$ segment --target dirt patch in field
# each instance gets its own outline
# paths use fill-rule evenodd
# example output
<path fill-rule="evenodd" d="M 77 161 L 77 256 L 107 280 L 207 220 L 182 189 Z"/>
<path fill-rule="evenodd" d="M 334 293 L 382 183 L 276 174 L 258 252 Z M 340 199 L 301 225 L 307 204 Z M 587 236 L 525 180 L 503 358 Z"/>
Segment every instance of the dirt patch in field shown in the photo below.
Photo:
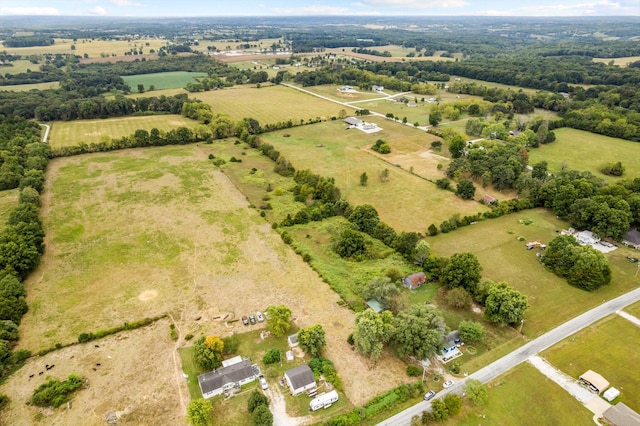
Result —
<path fill-rule="evenodd" d="M 107 417 L 119 417 L 118 423 L 145 425 L 160 424 L 183 424 L 184 413 L 180 395 L 188 395 L 185 382 L 173 367 L 174 344 L 169 337 L 169 321 L 162 320 L 147 327 L 107 337 L 98 341 L 77 345 L 29 360 L 26 365 L 3 384 L 0 392 L 10 395 L 11 403 L 2 416 L 2 424 L 21 425 L 32 425 L 38 423 L 36 418 L 42 416 L 42 424 L 53 425 L 95 425 L 106 424 Z M 50 377 L 60 380 L 66 379 L 69 374 L 76 374 L 87 379 L 87 385 L 72 398 L 70 411 L 65 405 L 55 410 L 26 405 L 35 389 Z M 45 365 L 55 365 L 47 371 Z"/>
<path fill-rule="evenodd" d="M 229 322 L 273 304 L 285 304 L 292 310 L 297 327 L 321 324 L 326 332 L 327 347 L 325 353 L 334 362 L 351 403 L 358 405 L 405 380 L 404 364 L 386 353 L 376 366 L 354 352 L 346 341 L 353 327 L 355 313 L 338 305 L 339 297 L 279 237 L 222 172 L 214 170 L 197 145 L 181 147 L 146 148 L 52 160 L 48 169 L 44 203 L 47 251 L 38 270 L 25 282 L 30 310 L 22 321 L 20 347 L 36 350 L 77 340 L 78 333 L 95 331 L 169 312 L 175 320 L 180 335 L 216 334 L 223 337 L 246 330 L 240 321 Z M 86 410 L 97 423 L 105 422 L 103 416 L 118 411 L 137 424 L 181 424 L 184 411 L 172 379 L 182 374 L 169 341 L 169 325 L 164 321 L 151 344 L 146 337 L 114 337 L 99 341 L 100 350 L 108 339 L 127 339 L 126 349 L 113 347 L 123 361 L 103 376 L 89 368 L 76 372 L 90 375 L 91 391 L 78 395 L 70 412 L 55 412 L 51 424 L 79 424 L 73 416 Z M 23 401 L 35 387 L 25 374 L 37 370 L 34 366 L 25 368 L 4 386 L 4 392 L 16 401 Z M 92 356 L 91 345 L 83 345 L 51 353 L 37 362 L 58 363 L 55 357 L 70 360 L 74 350 L 87 350 L 88 367 L 103 360 Z M 36 412 L 20 403 L 12 405 L 12 418 L 32 419 Z M 84 231 L 76 235 L 67 231 L 76 227 Z M 27 387 L 13 391 L 15 383 Z M 147 408 L 141 401 L 150 401 Z M 82 191 L 74 191 L 80 184 Z"/>

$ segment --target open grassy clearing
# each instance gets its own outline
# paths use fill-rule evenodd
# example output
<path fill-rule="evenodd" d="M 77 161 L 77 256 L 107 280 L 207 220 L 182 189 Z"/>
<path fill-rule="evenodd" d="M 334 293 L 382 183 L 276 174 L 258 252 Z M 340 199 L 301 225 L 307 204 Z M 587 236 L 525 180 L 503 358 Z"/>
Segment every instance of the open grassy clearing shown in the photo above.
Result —
<path fill-rule="evenodd" d="M 12 66 L 4 66 L 0 67 L 0 74 L 4 75 L 9 74 L 15 74 L 27 72 L 27 70 L 36 71 L 40 71 L 40 64 L 34 64 L 30 61 L 25 59 L 15 61 L 11 62 Z"/>
<path fill-rule="evenodd" d="M 270 79 L 276 76 L 279 71 L 286 71 L 291 74 L 294 75 L 303 70 L 305 68 L 288 65 L 277 65 L 277 68 L 274 68 L 276 60 L 274 59 L 266 59 L 267 57 L 264 59 L 250 60 L 238 62 L 235 62 L 230 65 L 242 70 L 262 71 L 266 71 Z"/>
<path fill-rule="evenodd" d="M 74 424 L 93 425 L 105 424 L 106 417 L 117 412 L 121 414 L 119 423 L 130 424 L 182 424 L 188 398 L 185 382 L 182 378 L 178 363 L 174 366 L 175 344 L 169 337 L 169 321 L 161 320 L 149 326 L 106 337 L 100 341 L 72 346 L 38 357 L 31 358 L 24 367 L 10 377 L 0 387 L 0 393 L 8 395 L 11 399 L 9 406 L 3 411 L 2 424 L 24 426 L 36 424 L 59 425 L 70 425 Z M 35 389 L 49 377 L 62 379 L 73 373 L 88 379 L 90 387 L 77 391 L 71 402 L 72 410 L 67 410 L 65 405 L 56 410 L 44 409 L 26 404 Z M 55 365 L 54 369 L 46 371 L 44 365 Z M 44 371 L 42 377 L 37 373 Z"/>
<path fill-rule="evenodd" d="M 38 90 L 57 89 L 60 85 L 58 81 L 51 82 L 37 83 L 28 84 L 12 85 L 0 86 L 0 91 L 14 91 L 18 92 L 34 90 Z"/>
<path fill-rule="evenodd" d="M 621 394 L 618 400 L 623 402 L 636 411 L 640 411 L 640 400 L 637 396 L 640 392 L 640 375 L 637 367 L 640 362 L 640 353 L 636 350 L 640 344 L 640 335 L 637 325 L 617 315 L 611 315 L 559 343 L 546 351 L 542 352 L 543 356 L 556 367 L 576 379 L 587 370 L 592 370 L 600 374 L 609 381 L 610 385 L 620 390 Z"/>
<path fill-rule="evenodd" d="M 428 61 L 453 61 L 457 57 L 461 57 L 462 55 L 458 53 L 453 54 L 454 58 L 447 58 L 441 57 L 442 51 L 438 51 L 432 56 L 424 56 L 406 57 L 406 54 L 416 49 L 405 49 L 403 51 L 401 46 L 397 46 L 387 45 L 388 46 L 367 47 L 365 48 L 378 50 L 382 52 L 388 48 L 391 48 L 390 52 L 393 57 L 388 57 L 352 52 L 353 46 L 349 47 L 333 48 L 324 50 L 327 52 L 370 61 L 375 62 Z"/>
<path fill-rule="evenodd" d="M 246 43 L 256 47 L 251 47 L 246 50 L 250 52 L 261 49 L 266 49 L 270 51 L 271 47 L 275 42 L 277 45 L 280 39 L 274 38 L 269 38 L 265 39 L 260 39 L 257 41 L 240 42 L 237 40 L 229 40 L 225 39 L 221 40 L 202 40 L 199 47 L 201 51 L 206 52 L 208 51 L 207 46 L 214 46 L 218 51 L 233 50 L 245 50 L 244 46 Z M 196 46 L 194 50 L 199 49 Z"/>
<path fill-rule="evenodd" d="M 628 313 L 637 317 L 640 318 L 640 302 L 636 302 L 636 303 L 629 306 L 624 309 L 624 311 L 628 312 Z"/>
<path fill-rule="evenodd" d="M 539 372 L 532 366 L 527 363 L 523 363 L 495 380 L 489 384 L 488 401 L 485 406 L 475 406 L 465 405 L 463 413 L 450 419 L 445 425 L 529 425 L 534 426 L 541 425 L 584 425 L 592 423 L 592 413 L 566 391 Z"/>
<path fill-rule="evenodd" d="M 523 333 L 531 339 L 597 305 L 635 288 L 638 282 L 632 277 L 636 267 L 624 258 L 628 253 L 627 248 L 621 248 L 607 255 L 613 272 L 612 283 L 594 292 L 587 292 L 571 286 L 555 275 L 543 269 L 536 255 L 536 250 L 528 251 L 525 247 L 525 242 L 539 240 L 546 244 L 557 235 L 555 231 L 567 227 L 550 212 L 540 209 L 523 211 L 496 219 L 487 220 L 457 230 L 449 234 L 440 234 L 427 240 L 436 254 L 449 256 L 457 252 L 472 252 L 477 256 L 483 268 L 483 276 L 498 281 L 505 281 L 528 297 L 530 308 L 526 311 Z M 533 222 L 527 226 L 519 222 L 527 220 Z M 525 238 L 524 243 L 516 239 L 520 236 Z"/>
<path fill-rule="evenodd" d="M 217 172 L 198 145 L 189 146 L 138 149 L 52 160 L 49 166 L 43 213 L 47 237 L 47 251 L 39 268 L 26 283 L 30 309 L 21 326 L 20 347 L 36 350 L 62 342 L 74 341 L 81 332 L 95 331 L 128 321 L 168 312 L 176 319 L 181 334 L 217 334 L 223 337 L 245 328 L 238 320 L 243 315 L 260 310 L 271 304 L 286 304 L 293 311 L 296 326 L 303 327 L 317 323 L 322 324 L 327 334 L 326 356 L 333 360 L 340 375 L 343 371 L 346 394 L 354 404 L 360 404 L 377 394 L 402 382 L 405 377 L 403 364 L 389 355 L 384 358 L 385 368 L 371 370 L 368 362 L 353 352 L 346 342 L 354 320 L 354 313 L 338 305 L 338 296 L 294 253 L 253 209 L 249 209 L 246 200 L 223 174 Z M 219 319 L 227 316 L 228 325 Z"/>
<path fill-rule="evenodd" d="M 164 89 L 160 90 L 156 88 L 156 89 L 152 90 L 148 90 L 148 87 L 145 87 L 145 93 L 133 93 L 124 96 L 131 98 L 148 97 L 173 96 L 179 94 L 188 94 L 188 92 L 183 88 Z M 137 90 L 137 86 L 132 89 Z"/>
<path fill-rule="evenodd" d="M 152 49 L 157 50 L 166 44 L 166 40 L 156 39 L 139 39 L 127 41 L 79 39 L 75 42 L 71 39 L 65 39 L 55 38 L 55 45 L 47 46 L 36 46 L 30 47 L 10 48 L 2 46 L 2 50 L 6 50 L 10 54 L 26 56 L 32 55 L 53 54 L 71 54 L 84 56 L 85 52 L 91 58 L 96 58 L 103 54 L 120 56 L 134 48 L 138 51 L 141 47 L 144 53 L 148 53 Z M 75 44 L 75 51 L 70 47 Z M 35 64 L 33 70 L 39 66 Z M 145 45 L 149 42 L 149 46 Z"/>
<path fill-rule="evenodd" d="M 431 223 L 440 223 L 455 213 L 467 214 L 481 211 L 486 208 L 472 201 L 466 201 L 454 196 L 451 192 L 440 190 L 433 184 L 366 151 L 378 138 L 389 142 L 393 151 L 396 138 L 407 138 L 406 144 L 418 144 L 424 138 L 425 152 L 433 137 L 426 138 L 424 133 L 412 128 L 380 118 L 366 118 L 367 121 L 377 122 L 384 130 L 370 135 L 355 129 L 345 131 L 345 125 L 340 121 L 333 121 L 270 133 L 262 135 L 262 139 L 272 144 L 298 169 L 310 169 L 321 175 L 334 178 L 344 197 L 353 205 L 372 204 L 379 212 L 381 219 L 399 231 L 413 231 L 424 232 Z M 389 181 L 382 183 L 377 176 L 385 169 L 389 169 Z M 365 171 L 369 177 L 367 186 L 360 186 L 360 175 Z M 287 133 L 291 137 L 283 137 Z"/>
<path fill-rule="evenodd" d="M 207 73 L 199 72 L 174 71 L 172 72 L 168 72 L 122 76 L 124 82 L 130 86 L 132 91 L 136 91 L 139 84 L 143 85 L 146 91 L 152 84 L 155 89 L 164 89 L 183 88 L 189 83 L 196 83 L 198 78 L 206 77 Z"/>
<path fill-rule="evenodd" d="M 220 90 L 194 93 L 189 95 L 212 105 L 213 113 L 221 113 L 229 115 L 234 120 L 250 117 L 256 119 L 262 124 L 291 120 L 295 122 L 304 121 L 318 117 L 330 118 L 338 115 L 341 109 L 350 110 L 350 109 L 283 86 L 275 86 L 258 88 L 246 86 L 236 86 L 232 88 Z"/>
<path fill-rule="evenodd" d="M 557 140 L 551 144 L 543 145 L 536 149 L 530 149 L 529 163 L 534 164 L 541 161 L 547 161 L 551 172 L 559 172 L 565 164 L 569 169 L 584 171 L 589 171 L 596 175 L 609 181 L 620 179 L 602 174 L 599 170 L 606 164 L 621 161 L 626 170 L 623 178 L 631 178 L 640 177 L 640 161 L 636 161 L 640 156 L 640 143 L 610 137 L 575 129 L 562 128 L 554 130 Z"/>
<path fill-rule="evenodd" d="M 398 92 L 385 90 L 385 94 L 374 92 L 367 89 L 360 89 L 356 87 L 353 89 L 357 91 L 356 93 L 344 92 L 340 92 L 339 90 L 340 85 L 320 85 L 316 86 L 304 87 L 305 90 L 342 102 L 346 102 L 363 101 L 374 99 L 384 98 L 390 95 L 394 95 L 400 92 Z M 366 108 L 359 102 L 354 105 L 355 106 Z M 347 108 L 347 113 L 351 114 Z"/>
<path fill-rule="evenodd" d="M 19 189 L 13 189 L 9 190 L 0 191 L 0 230 L 4 228 L 7 220 L 9 216 L 10 211 L 18 205 L 19 193 Z"/>
<path fill-rule="evenodd" d="M 473 82 L 477 84 L 477 85 L 486 86 L 490 88 L 509 89 L 516 92 L 520 90 L 528 94 L 534 94 L 539 90 L 535 89 L 527 88 L 516 86 L 512 86 L 499 83 L 492 82 L 474 79 L 469 78 L 465 77 L 451 76 L 450 83 L 461 82 Z"/>
<path fill-rule="evenodd" d="M 190 127 L 197 125 L 197 121 L 178 115 L 152 115 L 150 116 L 136 116 L 89 120 L 62 121 L 54 122 L 51 128 L 50 143 L 53 148 L 100 142 L 102 137 L 119 138 L 132 135 L 136 130 L 143 129 L 149 131 L 155 127 L 164 132 L 181 126 Z"/>
<path fill-rule="evenodd" d="M 640 61 L 640 56 L 632 56 L 630 57 L 607 58 L 593 58 L 593 62 L 608 63 L 613 61 L 614 65 L 625 67 L 629 65 L 631 63 L 638 61 Z"/>

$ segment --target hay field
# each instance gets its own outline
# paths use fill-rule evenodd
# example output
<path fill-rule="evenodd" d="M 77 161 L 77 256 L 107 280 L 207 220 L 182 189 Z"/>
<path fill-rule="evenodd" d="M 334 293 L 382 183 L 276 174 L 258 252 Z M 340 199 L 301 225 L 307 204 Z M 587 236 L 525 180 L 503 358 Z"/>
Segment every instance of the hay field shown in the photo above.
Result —
<path fill-rule="evenodd" d="M 576 379 L 587 370 L 593 370 L 600 374 L 609 381 L 611 385 L 621 391 L 619 399 L 635 411 L 640 411 L 640 374 L 637 367 L 640 362 L 640 354 L 636 349 L 640 342 L 640 335 L 637 325 L 617 315 L 611 315 L 541 353 L 545 358 L 556 367 Z"/>
<path fill-rule="evenodd" d="M 504 281 L 527 296 L 530 306 L 526 312 L 523 333 L 528 337 L 535 337 L 568 320 L 583 312 L 636 287 L 638 282 L 633 276 L 636 267 L 624 258 L 632 252 L 623 246 L 607 255 L 613 273 L 611 284 L 592 292 L 587 292 L 569 285 L 566 281 L 545 270 L 536 257 L 537 250 L 526 251 L 525 242 L 539 240 L 546 244 L 557 235 L 556 230 L 565 229 L 569 225 L 555 218 L 554 213 L 539 209 L 524 211 L 499 218 L 482 221 L 477 224 L 458 229 L 448 234 L 441 234 L 427 239 L 436 255 L 449 256 L 457 252 L 472 252 L 477 256 L 483 268 L 482 276 L 497 281 Z M 517 241 L 519 236 L 524 237 L 525 241 Z M 532 222 L 525 226 L 527 220 Z"/>
<path fill-rule="evenodd" d="M 595 175 L 609 181 L 620 179 L 602 174 L 599 169 L 606 164 L 621 161 L 626 170 L 622 178 L 631 178 L 640 177 L 640 143 L 601 135 L 585 131 L 567 128 L 555 129 L 557 140 L 550 144 L 542 145 L 537 149 L 530 149 L 529 163 L 534 164 L 541 161 L 548 161 L 549 171 L 553 173 L 560 171 L 564 165 L 571 169 L 583 171 L 589 171 Z"/>
<path fill-rule="evenodd" d="M 3 412 L 3 424 L 19 426 L 42 424 L 61 426 L 72 425 L 104 425 L 108 416 L 117 414 L 121 416 L 118 423 L 143 425 L 160 424 L 182 425 L 188 399 L 188 394 L 185 381 L 181 376 L 180 364 L 175 362 L 175 343 L 169 337 L 169 320 L 162 320 L 143 328 L 107 337 L 98 341 L 73 346 L 39 357 L 31 358 L 24 367 L 10 377 L 0 387 L 0 392 L 9 395 L 11 402 Z M 88 387 L 77 392 L 71 402 L 71 410 L 67 410 L 65 405 L 55 410 L 26 405 L 35 389 L 49 377 L 61 380 L 67 378 L 69 374 L 75 374 L 88 379 Z M 56 366 L 48 371 L 44 368 L 47 364 Z M 46 373 L 40 377 L 39 371 Z"/>
<path fill-rule="evenodd" d="M 638 61 L 640 61 L 640 56 L 633 56 L 629 57 L 607 58 L 592 58 L 593 62 L 606 63 L 608 64 L 609 62 L 613 61 L 615 66 L 616 65 L 624 67 L 628 66 L 629 64 Z"/>
<path fill-rule="evenodd" d="M 210 104 L 214 113 L 225 113 L 235 120 L 249 117 L 258 120 L 261 124 L 285 121 L 291 119 L 295 122 L 302 120 L 306 121 L 311 118 L 322 117 L 327 118 L 338 115 L 341 109 L 349 109 L 301 92 L 282 86 L 272 86 L 259 88 L 244 86 L 237 86 L 232 88 L 213 91 L 192 93 L 189 97 L 194 97 Z"/>
<path fill-rule="evenodd" d="M 144 53 L 149 53 L 150 49 L 157 50 L 166 44 L 166 40 L 154 39 L 141 39 L 128 41 L 124 40 L 120 41 L 83 39 L 79 39 L 74 43 L 72 39 L 64 39 L 56 38 L 53 46 L 40 46 L 13 48 L 1 46 L 1 50 L 6 50 L 8 54 L 13 54 L 25 56 L 47 54 L 71 54 L 84 56 L 85 52 L 91 58 L 97 58 L 103 53 L 109 55 L 113 54 L 120 56 L 134 48 L 138 49 L 142 47 Z M 76 46 L 75 50 L 71 49 L 72 44 Z M 149 42 L 149 46 L 145 45 Z"/>
<path fill-rule="evenodd" d="M 377 122 L 385 130 L 371 134 L 367 134 L 355 129 L 345 131 L 345 125 L 340 121 L 333 121 L 281 131 L 263 135 L 262 139 L 272 144 L 298 169 L 309 169 L 323 176 L 334 177 L 344 197 L 353 205 L 372 204 L 379 212 L 381 219 L 399 231 L 410 231 L 425 232 L 431 223 L 439 224 L 455 213 L 467 214 L 482 211 L 487 208 L 472 201 L 466 201 L 454 196 L 451 192 L 440 190 L 433 184 L 368 152 L 378 138 L 389 142 L 393 154 L 394 140 L 407 138 L 402 143 L 409 145 L 419 144 L 420 138 L 424 137 L 424 152 L 428 150 L 432 137 L 425 137 L 423 132 L 387 120 L 369 117 L 365 120 Z M 389 169 L 390 177 L 388 182 L 381 183 L 378 176 L 385 169 Z M 365 171 L 369 178 L 367 186 L 361 187 L 359 177 Z M 290 133 L 290 137 L 283 136 Z"/>
<path fill-rule="evenodd" d="M 7 74 L 15 74 L 27 72 L 27 70 L 35 71 L 39 71 L 41 64 L 34 64 L 28 60 L 18 60 L 10 63 L 14 66 L 6 66 L 0 67 L 0 73 L 4 75 Z"/>
<path fill-rule="evenodd" d="M 88 144 L 100 142 L 101 137 L 118 138 L 131 135 L 138 129 L 150 130 L 154 127 L 166 131 L 182 126 L 191 127 L 197 125 L 197 121 L 178 115 L 151 115 L 89 120 L 59 121 L 52 124 L 50 136 L 50 143 L 53 148 L 78 145 L 84 143 Z"/>
<path fill-rule="evenodd" d="M 345 343 L 355 321 L 353 312 L 338 305 L 338 296 L 287 246 L 222 173 L 218 172 L 197 145 L 190 146 L 134 149 L 119 152 L 94 154 L 53 160 L 48 169 L 43 211 L 47 249 L 40 266 L 26 282 L 29 310 L 21 325 L 20 347 L 34 350 L 76 340 L 79 333 L 95 331 L 134 320 L 169 312 L 176 321 L 181 334 L 217 334 L 223 337 L 245 329 L 238 318 L 273 304 L 286 304 L 293 312 L 298 327 L 321 323 L 327 335 L 326 353 L 344 379 L 347 396 L 357 405 L 406 379 L 402 362 L 389 356 L 382 363 L 386 368 L 370 370 L 370 365 Z M 141 345 L 134 356 L 148 355 L 147 349 Z M 229 323 L 220 322 L 227 314 Z"/>
<path fill-rule="evenodd" d="M 59 88 L 59 81 L 54 82 L 34 83 L 30 84 L 10 85 L 0 86 L 0 91 L 20 91 L 40 90 L 55 89 Z"/>
<path fill-rule="evenodd" d="M 136 91 L 139 84 L 143 85 L 145 90 L 148 90 L 152 84 L 155 89 L 170 89 L 183 88 L 189 83 L 196 83 L 198 78 L 206 77 L 207 73 L 200 72 L 174 71 L 172 72 L 168 72 L 122 76 L 123 81 L 130 86 L 132 91 Z"/>

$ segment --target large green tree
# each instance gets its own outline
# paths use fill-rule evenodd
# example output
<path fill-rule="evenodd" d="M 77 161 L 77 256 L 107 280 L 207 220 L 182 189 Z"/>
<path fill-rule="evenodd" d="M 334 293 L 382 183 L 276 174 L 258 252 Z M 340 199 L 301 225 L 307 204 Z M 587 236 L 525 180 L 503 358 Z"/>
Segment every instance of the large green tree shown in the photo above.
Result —
<path fill-rule="evenodd" d="M 190 402 L 187 408 L 187 419 L 190 425 L 195 426 L 212 426 L 214 419 L 211 403 L 207 400 L 203 398 L 198 398 L 200 399 L 195 399 Z"/>
<path fill-rule="evenodd" d="M 370 309 L 356 314 L 355 320 L 355 325 L 353 335 L 354 344 L 357 351 L 362 354 L 367 356 L 373 360 L 377 360 L 381 354 L 385 343 L 389 341 L 392 336 L 394 331 L 393 322 L 393 314 L 389 311 L 385 311 L 379 314 Z"/>
<path fill-rule="evenodd" d="M 463 390 L 468 398 L 476 405 L 484 405 L 488 399 L 488 392 L 486 386 L 479 381 L 474 379 L 467 379 Z"/>
<path fill-rule="evenodd" d="M 472 321 L 463 321 L 459 324 L 458 328 L 461 339 L 466 342 L 479 342 L 483 341 L 486 335 L 484 327 L 481 323 Z"/>
<path fill-rule="evenodd" d="M 291 326 L 290 322 L 292 313 L 290 309 L 284 305 L 276 305 L 274 306 L 269 306 L 266 310 L 268 317 L 267 321 L 270 330 L 273 335 L 277 337 L 285 334 L 289 330 Z"/>
<path fill-rule="evenodd" d="M 259 405 L 255 410 L 252 417 L 254 426 L 273 426 L 273 415 L 269 409 L 269 407 L 265 405 Z"/>
<path fill-rule="evenodd" d="M 473 199 L 475 195 L 476 190 L 475 186 L 472 181 L 467 179 L 462 179 L 457 185 L 455 194 L 459 196 L 464 199 Z"/>
<path fill-rule="evenodd" d="M 448 288 L 462 287 L 470 293 L 474 293 L 476 285 L 480 281 L 482 268 L 476 256 L 473 253 L 466 252 L 453 254 L 442 271 L 440 280 L 443 285 Z"/>
<path fill-rule="evenodd" d="M 224 348 L 224 342 L 217 336 L 203 336 L 195 342 L 194 347 L 195 359 L 197 363 L 206 369 L 215 369 L 222 365 L 222 361 Z"/>
<path fill-rule="evenodd" d="M 262 405 L 269 406 L 269 401 L 267 397 L 261 392 L 255 389 L 250 395 L 247 404 L 247 410 L 252 414 L 258 406 Z"/>
<path fill-rule="evenodd" d="M 399 313 L 394 320 L 394 325 L 395 331 L 393 335 L 393 341 L 397 346 L 398 354 L 403 358 L 413 356 L 419 359 L 426 359 L 437 350 L 441 341 L 445 328 L 445 322 L 439 310 L 435 307 L 422 304 L 418 304 L 412 306 L 408 309 Z"/>
<path fill-rule="evenodd" d="M 511 287 L 503 281 L 491 287 L 485 305 L 485 318 L 490 321 L 501 324 L 518 324 L 523 318 L 525 312 L 529 305 L 527 297 Z"/>
<path fill-rule="evenodd" d="M 395 298 L 401 293 L 401 287 L 396 283 L 392 282 L 390 278 L 386 277 L 378 277 L 373 279 L 363 292 L 363 296 L 366 300 L 374 298 L 378 301 L 383 309 L 391 309 Z"/>
<path fill-rule="evenodd" d="M 368 204 L 357 206 L 347 220 L 357 226 L 359 230 L 370 235 L 372 235 L 376 226 L 380 221 L 377 210 L 372 206 Z"/>
<path fill-rule="evenodd" d="M 316 324 L 299 330 L 298 335 L 298 341 L 302 350 L 313 357 L 319 356 L 326 345 L 325 332 L 320 324 Z"/>
<path fill-rule="evenodd" d="M 340 256 L 346 258 L 354 258 L 359 259 L 367 253 L 367 242 L 364 235 L 361 232 L 348 228 L 342 230 L 333 245 L 334 251 Z"/>

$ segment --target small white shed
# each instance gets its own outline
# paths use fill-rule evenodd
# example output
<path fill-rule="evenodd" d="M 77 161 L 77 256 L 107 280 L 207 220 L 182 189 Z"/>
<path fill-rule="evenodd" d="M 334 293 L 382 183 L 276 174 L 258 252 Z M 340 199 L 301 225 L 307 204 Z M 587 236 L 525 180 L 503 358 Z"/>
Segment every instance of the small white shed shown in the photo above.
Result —
<path fill-rule="evenodd" d="M 620 395 L 620 391 L 614 387 L 610 387 L 606 392 L 604 392 L 603 396 L 606 400 L 610 402 L 612 401 Z"/>

